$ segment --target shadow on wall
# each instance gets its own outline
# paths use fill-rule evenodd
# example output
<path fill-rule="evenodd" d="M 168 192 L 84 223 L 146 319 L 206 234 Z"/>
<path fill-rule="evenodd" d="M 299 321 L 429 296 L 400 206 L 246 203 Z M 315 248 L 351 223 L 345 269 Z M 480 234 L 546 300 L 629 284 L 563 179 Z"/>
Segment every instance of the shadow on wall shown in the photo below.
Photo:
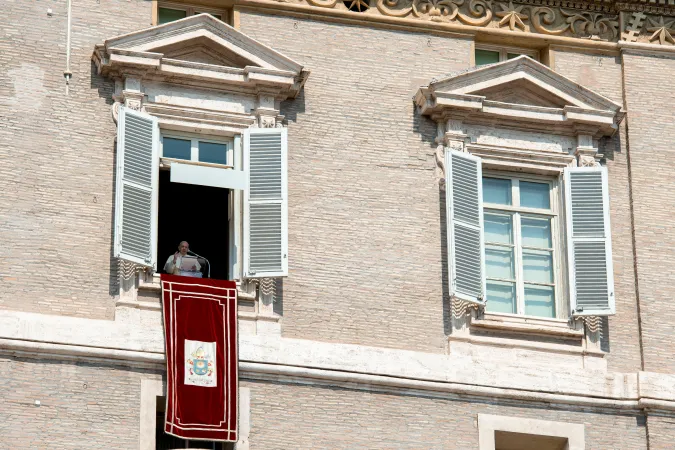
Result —
<path fill-rule="evenodd" d="M 114 93 L 115 86 L 115 82 L 102 77 L 98 75 L 95 63 L 92 60 L 90 71 L 90 88 L 97 90 L 100 98 L 104 99 L 107 105 L 111 105 L 115 102 L 112 97 Z M 112 115 L 110 120 L 112 121 Z"/>
<path fill-rule="evenodd" d="M 297 97 L 293 99 L 289 99 L 281 102 L 280 107 L 280 114 L 284 115 L 285 119 L 289 122 L 297 122 L 297 118 L 298 114 L 304 114 L 306 110 L 305 99 L 305 88 L 303 87 Z"/>

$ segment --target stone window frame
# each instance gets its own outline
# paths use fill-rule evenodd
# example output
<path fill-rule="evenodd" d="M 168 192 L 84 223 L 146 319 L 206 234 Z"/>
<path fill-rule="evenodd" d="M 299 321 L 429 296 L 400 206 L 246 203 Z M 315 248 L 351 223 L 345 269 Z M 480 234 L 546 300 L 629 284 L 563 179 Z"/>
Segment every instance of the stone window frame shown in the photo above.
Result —
<path fill-rule="evenodd" d="M 156 430 L 157 402 L 157 397 L 161 397 L 166 395 L 164 382 L 161 380 L 142 379 L 140 389 L 140 415 L 139 450 L 155 450 L 156 446 L 155 435 Z M 251 398 L 251 393 L 250 388 L 239 387 L 239 394 L 238 431 L 239 439 L 234 445 L 235 450 L 249 450 L 249 438 L 251 426 L 251 414 L 250 410 Z"/>
<path fill-rule="evenodd" d="M 531 435 L 551 437 L 559 437 L 566 438 L 568 441 L 566 450 L 585 450 L 585 425 L 558 421 L 550 421 L 519 417 L 514 417 L 484 414 L 478 414 L 479 450 L 495 450 L 495 431 L 501 431 Z"/>

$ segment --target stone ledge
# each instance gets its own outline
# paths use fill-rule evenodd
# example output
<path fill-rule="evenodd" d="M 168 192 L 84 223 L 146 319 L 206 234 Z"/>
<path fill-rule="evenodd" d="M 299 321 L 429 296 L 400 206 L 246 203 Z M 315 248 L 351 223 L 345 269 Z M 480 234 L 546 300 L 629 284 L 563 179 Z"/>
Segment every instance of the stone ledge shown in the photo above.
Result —
<path fill-rule="evenodd" d="M 506 333 L 515 333 L 519 334 L 526 333 L 580 339 L 584 338 L 584 330 L 571 327 L 567 321 L 559 320 L 550 320 L 522 317 L 510 317 L 487 313 L 480 319 L 475 319 L 471 321 L 471 328 L 479 328 L 489 330 L 500 331 Z"/>

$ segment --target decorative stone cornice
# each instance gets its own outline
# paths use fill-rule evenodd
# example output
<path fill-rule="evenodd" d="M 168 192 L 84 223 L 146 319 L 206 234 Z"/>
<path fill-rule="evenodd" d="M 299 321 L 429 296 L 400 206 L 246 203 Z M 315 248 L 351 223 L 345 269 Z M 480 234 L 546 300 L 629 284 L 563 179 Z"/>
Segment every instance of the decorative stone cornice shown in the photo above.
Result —
<path fill-rule="evenodd" d="M 478 122 L 497 119 L 517 127 L 521 124 L 527 128 L 576 136 L 580 131 L 595 138 L 613 135 L 624 115 L 620 105 L 558 74 L 549 68 L 525 56 L 521 56 L 505 62 L 484 66 L 440 79 L 420 88 L 414 99 L 421 114 L 428 115 L 438 122 L 451 121 Z"/>
<path fill-rule="evenodd" d="M 372 21 L 404 24 L 413 27 L 416 22 L 420 28 L 434 26 L 457 32 L 491 34 L 502 36 L 506 33 L 534 38 L 583 40 L 593 47 L 595 43 L 613 43 L 622 41 L 651 43 L 655 46 L 671 46 L 675 52 L 675 44 L 668 36 L 673 36 L 675 26 L 671 21 L 675 20 L 675 0 L 617 2 L 613 0 L 599 1 L 527 0 L 492 1 L 488 0 L 318 0 L 235 0 L 234 4 L 249 7 L 306 12 L 310 10 L 319 15 L 337 16 L 352 21 Z"/>
<path fill-rule="evenodd" d="M 107 39 L 103 44 L 96 45 L 92 57 L 101 75 L 115 79 L 133 79 L 177 83 L 188 86 L 233 90 L 256 95 L 263 93 L 279 100 L 296 97 L 310 73 L 300 64 L 249 37 L 207 14 L 201 14 L 166 24 Z"/>

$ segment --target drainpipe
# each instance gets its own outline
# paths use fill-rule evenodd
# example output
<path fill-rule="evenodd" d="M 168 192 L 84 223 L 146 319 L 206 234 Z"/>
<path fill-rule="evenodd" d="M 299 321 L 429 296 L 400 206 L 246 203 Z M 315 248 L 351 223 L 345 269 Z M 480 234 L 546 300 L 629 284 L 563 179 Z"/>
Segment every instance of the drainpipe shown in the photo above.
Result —
<path fill-rule="evenodd" d="M 64 76 L 66 81 L 66 93 L 68 96 L 69 90 L 69 83 L 72 77 L 71 66 L 70 68 L 71 50 L 71 27 L 72 15 L 71 0 L 67 0 L 67 32 L 66 55 L 66 68 L 64 72 Z"/>

